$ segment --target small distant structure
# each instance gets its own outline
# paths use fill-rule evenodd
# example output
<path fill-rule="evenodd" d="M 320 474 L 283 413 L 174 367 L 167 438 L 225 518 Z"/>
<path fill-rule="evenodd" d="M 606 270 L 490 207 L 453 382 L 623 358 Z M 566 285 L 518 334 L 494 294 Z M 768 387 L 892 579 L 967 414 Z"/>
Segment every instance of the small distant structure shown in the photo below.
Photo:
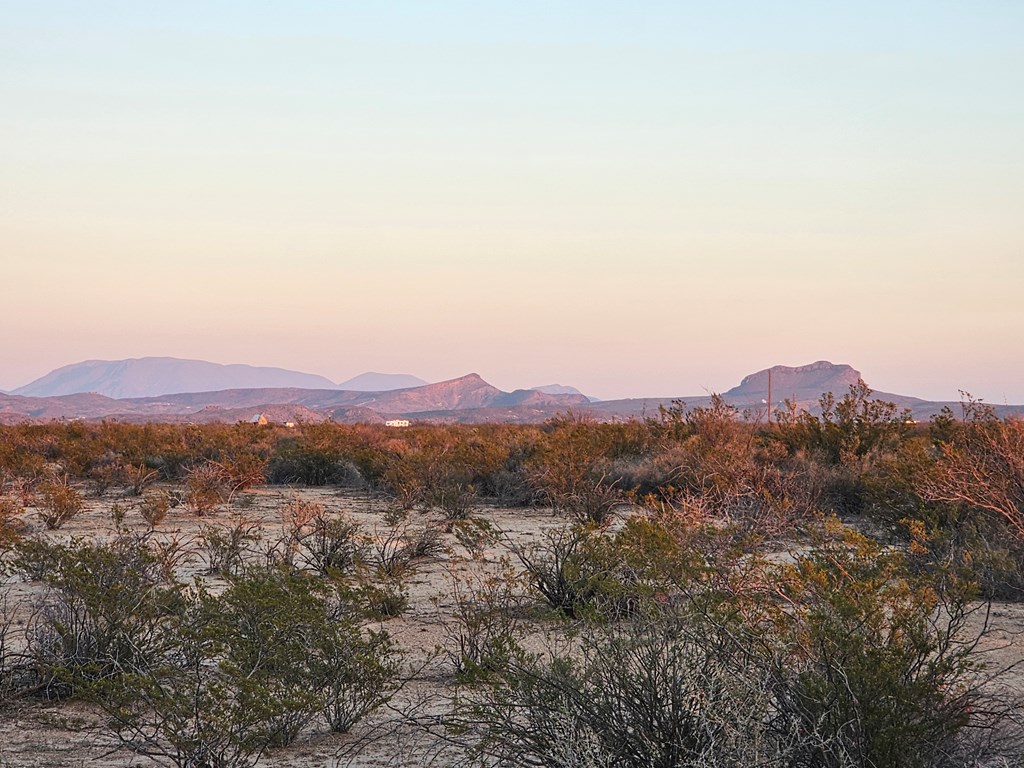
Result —
<path fill-rule="evenodd" d="M 284 422 L 284 426 L 289 429 L 293 429 L 297 426 L 295 422 L 291 421 Z"/>
<path fill-rule="evenodd" d="M 253 415 L 249 422 L 250 424 L 257 425 L 267 425 L 269 422 L 264 413 L 259 413 L 254 415 Z"/>
<path fill-rule="evenodd" d="M 390 420 L 385 420 L 385 427 L 400 428 L 409 427 L 412 423 L 407 419 L 394 419 Z"/>

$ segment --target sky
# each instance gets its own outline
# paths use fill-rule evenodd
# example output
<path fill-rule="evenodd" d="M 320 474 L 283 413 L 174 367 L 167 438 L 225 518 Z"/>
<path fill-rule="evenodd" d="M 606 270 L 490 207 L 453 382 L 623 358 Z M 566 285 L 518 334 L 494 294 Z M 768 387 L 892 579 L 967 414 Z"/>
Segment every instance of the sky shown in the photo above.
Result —
<path fill-rule="evenodd" d="M 503 390 L 560 382 L 601 398 L 693 395 L 727 390 L 753 370 L 825 360 L 851 364 L 875 390 L 955 401 L 961 389 L 992 403 L 1024 403 L 1024 4 L 1017 0 L 809 2 L 567 2 L 420 2 L 0 0 L 0 389 L 10 390 L 69 362 L 162 355 L 293 368 L 343 380 L 365 371 L 403 372 L 434 381 L 476 372 Z"/>

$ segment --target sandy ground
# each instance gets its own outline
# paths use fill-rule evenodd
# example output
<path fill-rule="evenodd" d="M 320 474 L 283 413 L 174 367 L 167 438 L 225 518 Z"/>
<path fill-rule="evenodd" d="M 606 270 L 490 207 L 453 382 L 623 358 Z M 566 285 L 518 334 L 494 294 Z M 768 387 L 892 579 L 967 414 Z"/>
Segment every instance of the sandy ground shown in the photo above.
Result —
<path fill-rule="evenodd" d="M 416 674 L 397 696 L 393 705 L 403 709 L 435 696 L 452 682 L 451 666 L 435 653 L 445 638 L 446 614 L 452 609 L 451 574 L 495 568 L 506 551 L 498 545 L 487 548 L 476 562 L 452 534 L 444 534 L 445 553 L 419 561 L 407 583 L 409 607 L 401 616 L 371 625 L 375 629 L 386 629 L 405 653 L 404 666 Z M 76 702 L 50 703 L 29 699 L 0 706 L 0 768 L 28 766 L 121 766 L 154 765 L 152 759 L 131 755 L 103 727 L 103 715 L 96 707 Z M 274 539 L 283 531 L 279 509 L 293 498 L 318 502 L 329 512 L 341 512 L 357 523 L 368 536 L 390 530 L 384 516 L 389 506 L 358 492 L 327 489 L 301 489 L 257 488 L 212 514 L 201 517 L 173 508 L 159 528 L 162 536 L 186 541 L 198 535 L 203 525 L 230 525 L 234 516 L 262 525 L 264 537 Z M 383 713 L 372 723 L 358 725 L 352 734 L 308 733 L 288 747 L 270 751 L 260 760 L 260 766 L 421 765 L 423 757 L 404 754 L 419 750 L 416 733 L 398 726 L 396 714 Z M 87 509 L 57 531 L 46 531 L 30 507 L 24 516 L 32 531 L 53 540 L 110 536 L 115 532 L 110 513 L 112 504 L 130 505 L 131 501 L 112 493 L 101 499 L 87 498 Z M 474 515 L 490 522 L 518 541 L 527 542 L 546 528 L 560 526 L 565 521 L 544 510 L 485 507 L 474 510 Z M 41 586 L 13 579 L 7 583 L 8 603 L 17 607 L 17 621 L 25 621 L 32 599 L 40 594 Z M 183 579 L 207 571 L 202 553 L 180 574 Z M 413 529 L 425 526 L 432 518 L 413 511 L 406 520 Z M 146 527 L 136 513 L 128 511 L 125 523 L 142 531 Z M 348 756 L 358 745 L 360 754 L 356 760 Z"/>
<path fill-rule="evenodd" d="M 445 535 L 446 552 L 421 562 L 408 583 L 410 607 L 402 616 L 381 623 L 406 653 L 405 665 L 417 672 L 395 700 L 397 708 L 419 707 L 419 715 L 439 706 L 438 698 L 452 683 L 452 667 L 435 653 L 444 642 L 452 606 L 451 574 L 496 569 L 506 550 L 499 545 L 488 547 L 479 560 L 469 561 L 467 550 L 450 534 Z M 128 753 L 103 727 L 103 715 L 97 708 L 79 703 L 52 704 L 35 700 L 20 700 L 0 707 L 0 768 L 38 766 L 98 766 L 102 768 L 153 765 L 153 760 Z M 362 768 L 373 766 L 414 766 L 426 763 L 424 737 L 386 713 L 373 722 L 358 725 L 352 734 L 305 733 L 292 745 L 265 753 L 259 765 L 301 768 L 346 765 Z M 330 512 L 342 512 L 358 522 L 366 533 L 386 531 L 386 505 L 357 492 L 328 489 L 298 489 L 259 488 L 238 498 L 231 507 L 201 518 L 175 508 L 161 525 L 162 536 L 186 540 L 197 535 L 202 525 L 230 523 L 233 514 L 263 526 L 265 537 L 275 537 L 282 532 L 279 508 L 293 498 L 318 502 Z M 1024 604 L 996 604 L 986 618 L 992 629 L 980 644 L 993 668 L 1007 668 L 1024 660 Z M 545 529 L 564 525 L 564 520 L 545 510 L 481 507 L 473 513 L 505 532 L 509 538 L 524 544 L 542 535 Z M 60 531 L 46 532 L 31 508 L 24 516 L 34 530 L 54 539 L 111 535 L 110 506 L 128 502 L 111 493 L 101 499 L 89 499 L 86 512 L 67 523 Z M 18 619 L 24 621 L 29 603 L 41 587 L 14 580 L 8 582 L 9 603 L 19 605 Z M 1024 664 L 1001 676 L 1000 681 L 1024 694 Z M 408 521 L 415 527 L 426 523 L 429 518 L 414 511 Z M 136 513 L 129 512 L 125 522 L 130 526 L 145 527 Z M 987 616 L 980 610 L 972 619 L 974 629 L 981 627 Z M 202 574 L 206 566 L 200 557 L 189 569 Z M 362 747 L 356 759 L 347 756 L 358 746 Z"/>

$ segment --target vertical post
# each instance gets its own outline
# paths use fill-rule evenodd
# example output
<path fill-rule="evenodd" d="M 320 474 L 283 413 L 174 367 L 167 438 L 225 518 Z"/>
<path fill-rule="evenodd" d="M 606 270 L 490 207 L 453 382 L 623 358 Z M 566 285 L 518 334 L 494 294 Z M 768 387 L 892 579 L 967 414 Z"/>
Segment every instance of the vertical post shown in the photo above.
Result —
<path fill-rule="evenodd" d="M 768 386 L 767 409 L 767 424 L 770 425 L 772 416 L 772 369 L 768 368 Z"/>

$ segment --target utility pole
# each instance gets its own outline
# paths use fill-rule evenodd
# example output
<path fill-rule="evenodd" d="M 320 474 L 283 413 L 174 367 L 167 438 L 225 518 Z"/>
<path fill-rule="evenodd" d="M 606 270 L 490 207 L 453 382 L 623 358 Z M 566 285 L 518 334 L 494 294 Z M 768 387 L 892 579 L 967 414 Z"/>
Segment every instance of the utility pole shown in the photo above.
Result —
<path fill-rule="evenodd" d="M 772 370 L 770 366 L 768 370 L 768 386 L 767 409 L 767 423 L 770 427 L 772 415 Z"/>

